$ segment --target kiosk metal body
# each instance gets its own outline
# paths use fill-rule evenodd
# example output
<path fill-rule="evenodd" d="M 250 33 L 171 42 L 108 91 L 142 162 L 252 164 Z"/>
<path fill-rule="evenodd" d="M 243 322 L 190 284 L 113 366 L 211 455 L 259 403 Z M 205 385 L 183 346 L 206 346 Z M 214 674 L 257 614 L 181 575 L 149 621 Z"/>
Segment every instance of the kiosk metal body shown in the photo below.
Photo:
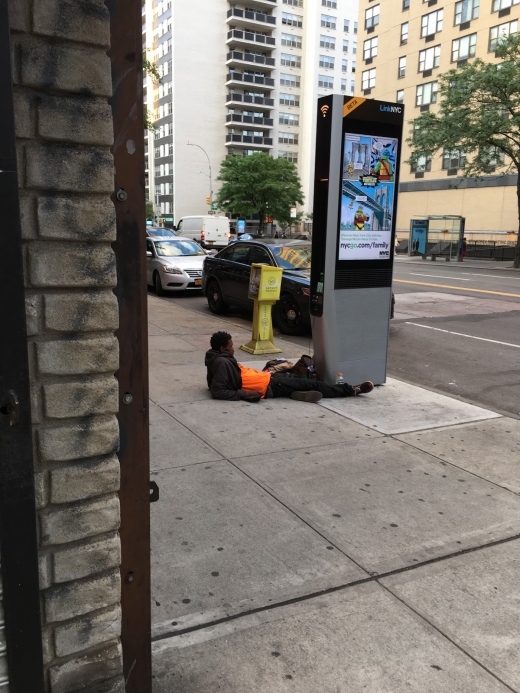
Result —
<path fill-rule="evenodd" d="M 404 105 L 354 97 L 332 95 L 318 99 L 313 224 L 311 283 L 311 310 L 316 367 L 321 378 L 332 384 L 340 371 L 348 383 L 370 380 L 377 384 L 385 383 L 391 298 L 398 182 L 404 112 Z"/>

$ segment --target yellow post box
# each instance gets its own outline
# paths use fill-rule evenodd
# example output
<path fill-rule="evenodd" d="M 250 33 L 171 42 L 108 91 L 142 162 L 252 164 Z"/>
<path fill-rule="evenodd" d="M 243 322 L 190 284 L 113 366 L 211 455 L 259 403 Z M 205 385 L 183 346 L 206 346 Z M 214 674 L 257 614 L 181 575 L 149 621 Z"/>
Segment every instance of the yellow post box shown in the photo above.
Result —
<path fill-rule="evenodd" d="M 263 354 L 278 353 L 282 351 L 274 345 L 271 310 L 274 304 L 280 296 L 283 269 L 261 264 L 252 264 L 251 269 L 248 295 L 254 302 L 252 340 L 239 348 L 251 354 Z"/>

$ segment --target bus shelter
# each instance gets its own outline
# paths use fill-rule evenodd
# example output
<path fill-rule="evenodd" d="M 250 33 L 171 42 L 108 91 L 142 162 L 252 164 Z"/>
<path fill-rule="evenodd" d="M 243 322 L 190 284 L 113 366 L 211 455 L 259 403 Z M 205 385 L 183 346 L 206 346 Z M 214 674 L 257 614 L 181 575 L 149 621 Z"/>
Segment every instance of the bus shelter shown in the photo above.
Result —
<path fill-rule="evenodd" d="M 410 221 L 409 255 L 422 255 L 424 259 L 429 256 L 434 260 L 441 257 L 448 261 L 453 260 L 462 261 L 462 241 L 464 236 L 465 218 L 458 215 L 428 215 L 422 216 L 418 215 Z"/>

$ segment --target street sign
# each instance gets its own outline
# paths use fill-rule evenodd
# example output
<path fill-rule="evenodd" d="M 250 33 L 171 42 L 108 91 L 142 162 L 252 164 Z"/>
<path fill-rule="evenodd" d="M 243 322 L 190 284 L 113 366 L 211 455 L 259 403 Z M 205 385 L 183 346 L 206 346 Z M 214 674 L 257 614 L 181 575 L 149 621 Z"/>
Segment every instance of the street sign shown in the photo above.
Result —
<path fill-rule="evenodd" d="M 240 234 L 241 233 L 245 232 L 246 226 L 246 221 L 242 219 L 239 219 L 237 222 L 237 230 Z"/>
<path fill-rule="evenodd" d="M 294 207 L 292 207 L 290 211 L 290 214 L 291 218 L 295 218 L 296 216 L 296 208 Z"/>
<path fill-rule="evenodd" d="M 212 203 L 211 208 L 211 209 L 215 211 L 216 209 L 217 211 L 217 207 L 216 203 Z"/>

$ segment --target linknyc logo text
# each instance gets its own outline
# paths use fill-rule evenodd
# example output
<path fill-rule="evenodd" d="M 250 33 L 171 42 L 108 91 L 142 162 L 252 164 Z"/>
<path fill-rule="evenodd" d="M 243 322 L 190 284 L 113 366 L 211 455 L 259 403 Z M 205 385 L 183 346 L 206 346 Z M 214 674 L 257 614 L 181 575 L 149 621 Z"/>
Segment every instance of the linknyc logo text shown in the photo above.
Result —
<path fill-rule="evenodd" d="M 382 105 L 380 105 L 380 111 L 394 113 L 402 113 L 402 107 L 398 106 Z"/>

